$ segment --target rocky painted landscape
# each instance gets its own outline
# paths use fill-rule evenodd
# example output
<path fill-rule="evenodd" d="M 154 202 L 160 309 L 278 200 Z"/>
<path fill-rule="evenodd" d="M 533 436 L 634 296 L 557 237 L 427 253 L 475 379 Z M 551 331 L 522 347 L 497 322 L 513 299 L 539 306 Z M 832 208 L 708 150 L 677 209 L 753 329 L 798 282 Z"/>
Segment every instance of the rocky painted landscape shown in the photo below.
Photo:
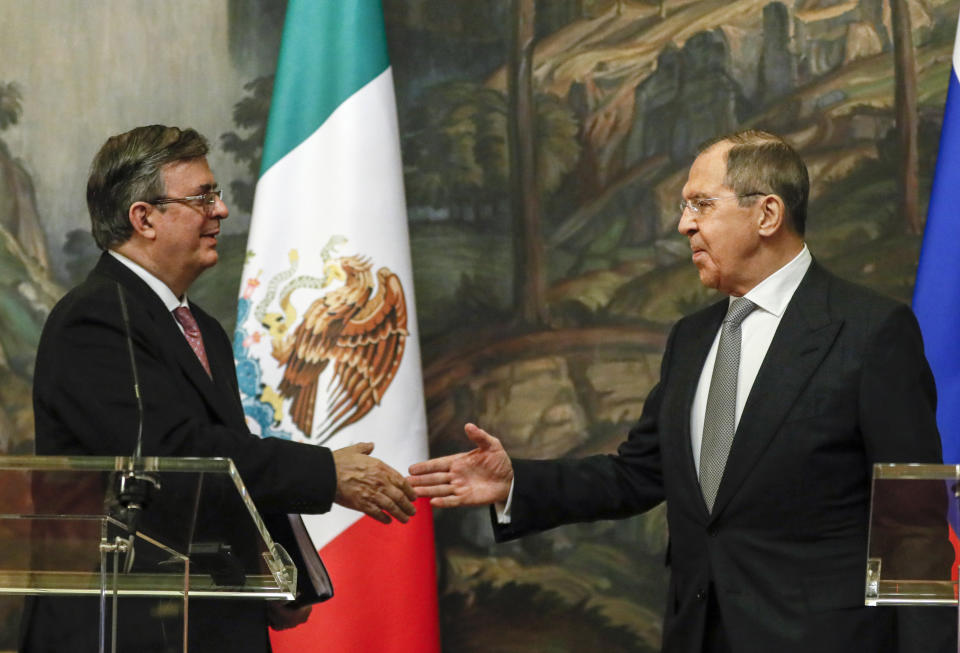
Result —
<path fill-rule="evenodd" d="M 746 125 L 781 132 L 800 150 L 811 168 L 813 186 L 807 239 L 815 256 L 837 273 L 909 302 L 921 236 L 902 211 L 894 51 L 898 43 L 889 0 L 703 1 L 567 0 L 537 3 L 537 36 L 532 69 L 538 121 L 535 135 L 542 214 L 548 320 L 537 323 L 521 320 L 513 297 L 515 270 L 506 134 L 509 106 L 505 35 L 511 3 L 464 0 L 386 0 L 385 7 L 398 92 L 432 452 L 441 455 L 466 448 L 461 425 L 472 420 L 499 436 L 513 455 L 542 458 L 612 452 L 637 416 L 656 377 L 667 330 L 678 317 L 717 298 L 700 288 L 684 239 L 675 233 L 680 187 L 700 141 Z M 485 509 L 447 512 L 436 515 L 445 651 L 611 650 L 658 651 L 661 607 L 665 591 L 666 518 L 662 508 L 628 520 L 571 526 L 504 545 L 494 545 Z M 10 156 L 2 130 L 25 117 L 16 80 L 0 79 L 0 453 L 29 453 L 33 442 L 30 391 L 33 358 L 42 322 L 55 301 L 87 269 L 96 255 L 86 235 L 47 234 L 35 203 L 29 163 Z M 915 180 L 922 217 L 932 177 L 960 1 L 908 0 L 913 65 L 907 79 L 916 91 L 915 127 L 919 164 Z M 231 326 L 245 237 L 236 234 L 221 241 L 221 264 L 190 295 Z"/>

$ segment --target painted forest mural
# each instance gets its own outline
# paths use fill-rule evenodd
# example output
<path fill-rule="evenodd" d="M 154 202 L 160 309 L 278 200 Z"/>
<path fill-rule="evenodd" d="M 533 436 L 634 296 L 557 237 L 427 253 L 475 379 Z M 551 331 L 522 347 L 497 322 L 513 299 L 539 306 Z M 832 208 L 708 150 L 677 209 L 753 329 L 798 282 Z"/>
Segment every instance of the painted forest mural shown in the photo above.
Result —
<path fill-rule="evenodd" d="M 675 232 L 681 187 L 699 142 L 742 126 L 782 133 L 803 155 L 813 175 L 808 240 L 815 258 L 840 275 L 909 302 L 939 137 L 960 0 L 383 0 L 399 111 L 432 455 L 467 449 L 462 424 L 472 420 L 498 436 L 513 456 L 544 458 L 613 451 L 637 416 L 655 379 L 669 327 L 677 318 L 716 299 L 698 283 L 686 241 Z M 657 651 L 665 586 L 666 521 L 663 506 L 633 519 L 570 526 L 496 546 L 485 509 L 435 512 L 443 650 L 453 653 L 491 651 Z M 0 72 L 0 454 L 32 453 L 31 374 L 40 327 L 54 302 L 89 269 L 97 255 L 79 196 L 67 218 L 50 208 L 48 179 L 56 177 L 28 137 L 33 108 L 53 98 L 31 96 L 31 78 Z M 211 56 L 223 61 L 236 84 L 217 88 L 209 107 L 166 108 L 167 123 L 209 120 L 213 168 L 229 191 L 231 229 L 220 245 L 221 263 L 201 278 L 191 295 L 231 329 L 285 3 L 265 0 L 221 0 L 206 20 L 222 22 L 223 38 Z M 13 647 L 18 601 L 6 598 L 0 618 L 0 648 Z M 111 123 L 73 128 L 94 131 L 91 142 L 148 119 L 125 115 Z M 108 28 L 119 31 L 138 6 L 103 2 Z M 42 12 L 17 12 L 24 41 L 50 25 Z M 60 157 L 81 181 L 93 152 L 78 148 Z M 69 30 L 75 4 L 44 0 L 46 12 L 67 14 L 57 29 Z M 10 38 L 0 40 L 5 58 L 26 56 Z M 77 85 L 96 71 L 70 70 Z"/>

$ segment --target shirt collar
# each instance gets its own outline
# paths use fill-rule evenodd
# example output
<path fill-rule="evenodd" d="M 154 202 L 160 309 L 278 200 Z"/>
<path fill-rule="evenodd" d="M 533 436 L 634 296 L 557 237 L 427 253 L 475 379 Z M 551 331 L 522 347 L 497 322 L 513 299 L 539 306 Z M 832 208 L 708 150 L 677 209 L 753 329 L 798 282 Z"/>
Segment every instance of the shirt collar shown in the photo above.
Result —
<path fill-rule="evenodd" d="M 805 243 L 803 247 L 796 257 L 762 281 L 744 296 L 751 301 L 761 309 L 776 316 L 781 317 L 794 293 L 799 286 L 812 261 L 812 257 Z"/>
<path fill-rule="evenodd" d="M 169 312 L 181 307 L 189 307 L 188 301 L 185 294 L 180 300 L 167 285 L 139 264 L 112 249 L 107 252 L 129 269 L 148 285 L 162 301 Z"/>

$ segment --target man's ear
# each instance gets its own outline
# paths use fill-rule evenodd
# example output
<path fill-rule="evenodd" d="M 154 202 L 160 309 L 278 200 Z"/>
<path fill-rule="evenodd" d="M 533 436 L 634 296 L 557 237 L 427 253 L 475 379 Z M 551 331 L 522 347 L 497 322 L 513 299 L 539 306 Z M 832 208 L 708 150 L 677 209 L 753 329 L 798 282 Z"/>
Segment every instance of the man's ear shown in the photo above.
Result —
<path fill-rule="evenodd" d="M 769 237 L 785 227 L 786 223 L 786 208 L 782 199 L 777 195 L 766 195 L 759 201 L 759 207 L 761 211 L 758 224 L 758 231 L 761 236 Z"/>
<path fill-rule="evenodd" d="M 139 201 L 132 204 L 128 211 L 128 218 L 135 234 L 147 239 L 152 240 L 156 238 L 156 230 L 153 223 L 157 216 L 157 208 L 146 202 Z"/>

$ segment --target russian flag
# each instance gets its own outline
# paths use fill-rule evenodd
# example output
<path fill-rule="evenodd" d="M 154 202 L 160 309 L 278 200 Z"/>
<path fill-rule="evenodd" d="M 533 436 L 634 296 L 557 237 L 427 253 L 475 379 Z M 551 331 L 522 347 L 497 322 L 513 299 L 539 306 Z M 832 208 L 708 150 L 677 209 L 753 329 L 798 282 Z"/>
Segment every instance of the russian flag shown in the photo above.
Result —
<path fill-rule="evenodd" d="M 943 448 L 944 463 L 960 463 L 960 258 L 957 247 L 960 242 L 960 78 L 960 27 L 958 27 L 936 167 L 913 298 L 913 308 L 922 329 L 926 355 L 935 376 L 938 397 L 937 417 Z"/>
<path fill-rule="evenodd" d="M 921 327 L 926 355 L 934 374 L 937 390 L 937 418 L 945 463 L 960 463 L 960 261 L 956 253 L 956 244 L 960 242 L 960 216 L 958 194 L 960 190 L 960 70 L 960 23 L 958 25 L 937 162 L 914 291 L 913 308 Z M 960 515 L 955 501 L 949 501 L 950 540 L 960 561 L 960 539 L 956 536 L 960 528 Z M 955 560 L 952 571 L 952 580 L 958 580 L 958 566 Z"/>

